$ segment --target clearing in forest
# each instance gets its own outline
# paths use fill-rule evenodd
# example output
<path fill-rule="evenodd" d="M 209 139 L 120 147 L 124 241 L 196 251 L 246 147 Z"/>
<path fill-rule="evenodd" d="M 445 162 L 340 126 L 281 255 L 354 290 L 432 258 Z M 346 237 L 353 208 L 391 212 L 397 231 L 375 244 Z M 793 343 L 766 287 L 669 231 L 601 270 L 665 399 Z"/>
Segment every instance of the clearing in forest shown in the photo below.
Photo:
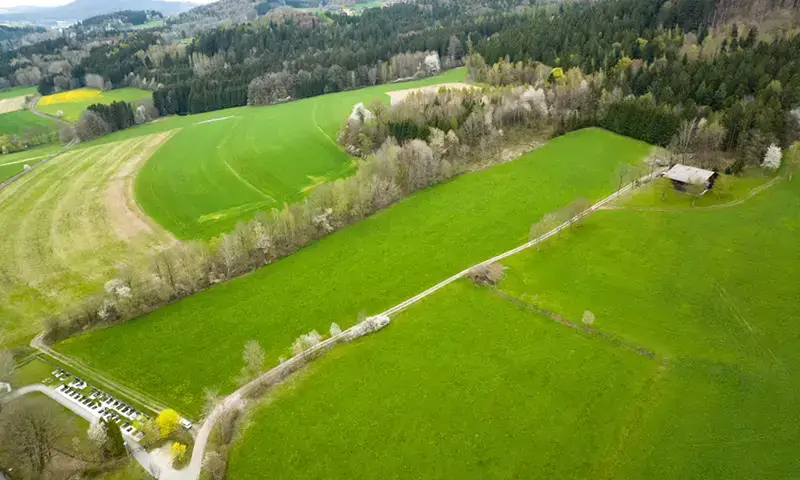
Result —
<path fill-rule="evenodd" d="M 337 132 L 355 104 L 362 102 L 368 104 L 375 99 L 389 101 L 385 93 L 397 88 L 397 83 L 308 98 L 272 106 L 235 108 L 177 119 L 170 118 L 161 120 L 146 128 L 162 128 L 177 121 L 184 123 L 182 130 L 153 156 L 136 179 L 136 196 L 144 211 L 177 237 L 188 239 L 206 239 L 232 230 L 238 221 L 251 219 L 255 212 L 268 210 L 299 201 L 317 184 L 352 174 L 357 165 L 336 143 Z M 457 69 L 439 76 L 402 84 L 411 87 L 451 82 L 465 78 L 465 70 Z"/>
<path fill-rule="evenodd" d="M 789 478 L 796 469 L 800 378 L 800 329 L 795 320 L 799 257 L 795 240 L 800 232 L 800 180 L 783 180 L 731 207 L 687 209 L 688 198 L 669 195 L 664 203 L 654 185 L 622 205 L 662 207 L 666 211 L 610 210 L 593 213 L 580 228 L 504 260 L 505 277 L 497 287 L 477 287 L 462 279 L 396 316 L 389 327 L 374 336 L 335 349 L 273 395 L 254 416 L 247 431 L 231 453 L 230 479 L 258 478 L 263 470 L 285 478 L 350 478 L 354 476 L 408 478 Z M 574 329 L 535 312 L 542 308 L 574 323 Z M 732 179 L 737 196 L 758 180 Z M 587 309 L 595 314 L 592 328 L 581 320 Z"/>
<path fill-rule="evenodd" d="M 89 88 L 83 88 L 61 92 L 41 97 L 36 104 L 36 109 L 44 113 L 72 122 L 76 121 L 87 107 L 93 104 L 109 104 L 115 101 L 122 101 L 134 103 L 139 100 L 150 98 L 153 92 L 146 90 L 131 87 L 105 91 Z"/>
<path fill-rule="evenodd" d="M 435 94 L 442 88 L 450 90 L 459 90 L 476 88 L 474 85 L 463 83 L 444 83 L 444 84 L 399 90 L 387 92 L 387 94 L 390 98 L 391 105 L 394 105 L 403 102 L 407 96 L 416 93 L 426 93 Z"/>
<path fill-rule="evenodd" d="M 218 388 L 223 392 L 232 391 L 242 365 L 241 354 L 245 342 L 256 338 L 266 350 L 268 365 L 274 365 L 299 335 L 313 329 L 325 332 L 333 321 L 344 327 L 356 323 L 359 312 L 376 313 L 394 305 L 470 265 L 526 242 L 531 223 L 582 196 L 596 201 L 614 191 L 619 183 L 615 171 L 621 162 L 638 163 L 650 152 L 650 145 L 597 129 L 587 129 L 560 137 L 517 160 L 461 176 L 449 182 L 420 192 L 354 225 L 334 233 L 284 259 L 252 273 L 181 300 L 119 326 L 92 331 L 57 344 L 55 348 L 127 382 L 187 414 L 200 414 L 204 388 Z"/>
<path fill-rule="evenodd" d="M 114 275 L 117 269 L 129 262 L 143 261 L 154 246 L 172 241 L 170 236 L 139 212 L 132 194 L 132 178 L 138 166 L 171 135 L 166 132 L 100 146 L 71 150 L 42 165 L 0 191 L 0 251 L 4 252 L 0 273 L 0 329 L 9 343 L 21 343 L 39 331 L 46 316 L 63 311 L 97 289 Z"/>

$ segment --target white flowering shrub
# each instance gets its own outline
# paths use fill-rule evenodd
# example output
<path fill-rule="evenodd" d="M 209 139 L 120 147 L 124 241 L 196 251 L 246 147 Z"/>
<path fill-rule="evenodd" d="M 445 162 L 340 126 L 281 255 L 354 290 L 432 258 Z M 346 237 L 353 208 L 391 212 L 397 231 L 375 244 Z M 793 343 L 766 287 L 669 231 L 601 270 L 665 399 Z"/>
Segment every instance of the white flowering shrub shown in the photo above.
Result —
<path fill-rule="evenodd" d="M 782 152 L 781 148 L 772 143 L 767 150 L 762 164 L 766 168 L 772 170 L 776 170 L 780 167 L 782 158 Z"/>

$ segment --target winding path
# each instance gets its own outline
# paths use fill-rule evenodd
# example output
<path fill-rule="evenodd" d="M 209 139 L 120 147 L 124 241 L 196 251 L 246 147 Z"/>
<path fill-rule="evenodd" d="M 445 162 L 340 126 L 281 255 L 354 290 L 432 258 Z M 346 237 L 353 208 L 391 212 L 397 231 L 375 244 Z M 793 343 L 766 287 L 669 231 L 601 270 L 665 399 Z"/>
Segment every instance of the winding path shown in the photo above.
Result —
<path fill-rule="evenodd" d="M 197 480 L 200 475 L 203 459 L 211 431 L 221 415 L 232 408 L 239 408 L 244 402 L 248 392 L 264 383 L 280 381 L 302 366 L 312 357 L 332 347 L 359 329 L 362 324 L 357 324 L 336 336 L 325 340 L 308 350 L 294 356 L 243 386 L 220 401 L 207 417 L 198 430 L 189 464 L 182 470 L 174 470 L 168 466 L 159 466 L 160 473 L 158 478 L 164 480 Z M 661 175 L 665 169 L 661 169 L 651 173 L 611 194 L 548 232 L 522 245 L 467 268 L 387 310 L 375 316 L 391 317 L 468 274 L 474 268 L 496 262 L 532 247 L 556 235 L 563 230 L 570 227 L 574 222 L 599 209 L 641 184 Z M 44 345 L 39 334 L 30 344 L 47 355 L 55 355 L 58 360 L 72 366 L 75 362 Z M 149 473 L 151 464 L 156 464 L 156 458 L 143 451 L 139 452 L 131 449 L 139 462 Z M 109 385 L 127 394 L 132 393 L 144 395 L 122 386 L 112 381 Z M 77 368 L 88 370 L 102 381 L 106 381 L 106 377 L 93 371 L 81 363 Z M 149 407 L 156 404 L 145 404 Z"/>

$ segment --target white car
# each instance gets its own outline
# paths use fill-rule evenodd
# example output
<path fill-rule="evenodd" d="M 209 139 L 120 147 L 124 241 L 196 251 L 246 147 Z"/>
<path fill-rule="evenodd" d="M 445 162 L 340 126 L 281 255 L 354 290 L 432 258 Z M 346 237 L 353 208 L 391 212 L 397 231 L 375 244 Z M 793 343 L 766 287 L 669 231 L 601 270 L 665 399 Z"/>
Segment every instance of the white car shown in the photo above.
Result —
<path fill-rule="evenodd" d="M 187 420 L 183 418 L 179 422 L 181 426 L 188 430 L 192 428 L 192 423 Z"/>

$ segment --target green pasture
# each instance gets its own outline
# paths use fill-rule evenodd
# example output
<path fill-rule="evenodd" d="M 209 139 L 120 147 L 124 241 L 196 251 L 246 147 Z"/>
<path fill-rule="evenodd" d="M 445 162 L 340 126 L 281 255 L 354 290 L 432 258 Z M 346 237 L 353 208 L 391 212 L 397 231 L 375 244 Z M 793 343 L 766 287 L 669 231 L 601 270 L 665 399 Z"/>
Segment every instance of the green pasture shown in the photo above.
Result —
<path fill-rule="evenodd" d="M 677 195 L 655 200 L 657 185 L 636 193 L 636 208 L 655 207 L 666 211 L 612 210 L 594 213 L 584 225 L 542 246 L 504 260 L 506 276 L 498 288 L 530 307 L 544 308 L 580 325 L 584 310 L 595 313 L 594 330 L 572 329 L 513 304 L 490 288 L 477 288 L 462 279 L 397 316 L 383 332 L 335 350 L 278 390 L 257 411 L 232 452 L 230 479 L 258 478 L 263 471 L 287 478 L 422 478 L 582 478 L 671 479 L 698 478 L 794 478 L 797 473 L 798 404 L 795 393 L 800 386 L 800 328 L 795 320 L 799 256 L 795 240 L 800 230 L 800 181 L 782 180 L 753 197 L 747 188 L 765 183 L 754 175 L 728 180 L 742 203 L 726 207 L 727 201 L 688 210 Z M 656 359 L 632 353 L 637 346 L 656 352 Z"/>
<path fill-rule="evenodd" d="M 41 133 L 46 134 L 57 130 L 57 125 L 55 121 L 51 119 L 37 115 L 27 110 L 20 110 L 16 111 L 0 114 L 0 136 L 13 135 L 21 135 L 25 133 Z"/>
<path fill-rule="evenodd" d="M 515 161 L 459 177 L 442 185 L 421 191 L 397 204 L 254 273 L 220 285 L 164 307 L 148 315 L 116 327 L 93 331 L 58 344 L 55 349 L 77 358 L 159 398 L 188 414 L 199 414 L 205 387 L 231 391 L 242 364 L 241 351 L 246 341 L 256 338 L 265 349 L 269 365 L 274 365 L 280 355 L 286 355 L 295 337 L 312 329 L 326 332 L 332 321 L 344 326 L 354 324 L 360 311 L 375 314 L 415 294 L 470 265 L 526 242 L 531 223 L 581 196 L 596 200 L 612 192 L 618 184 L 614 173 L 620 162 L 638 162 L 650 152 L 649 145 L 597 129 L 586 129 L 556 139 Z"/>
<path fill-rule="evenodd" d="M 638 432 L 631 433 L 629 454 L 619 460 L 618 478 L 790 478 L 796 473 L 796 449 L 792 439 L 800 435 L 796 420 L 800 407 L 793 397 L 800 386 L 800 340 L 795 316 L 800 255 L 795 241 L 800 230 L 800 182 L 782 180 L 770 188 L 734 207 L 686 209 L 683 205 L 672 211 L 604 211 L 592 215 L 583 229 L 539 251 L 526 251 L 504 262 L 509 269 L 501 287 L 520 299 L 579 321 L 584 310 L 591 310 L 596 316 L 595 326 L 645 346 L 672 359 L 658 398 Z M 653 201 L 650 206 L 661 207 L 661 202 Z"/>
<path fill-rule="evenodd" d="M 118 193 L 120 200 L 109 201 L 112 182 L 124 182 L 128 162 L 140 155 L 147 156 L 167 138 L 163 133 L 135 138 L 106 145 L 70 150 L 47 162 L 0 190 L 0 251 L 4 252 L 0 266 L 0 338 L 7 345 L 25 345 L 39 331 L 48 315 L 69 310 L 102 287 L 124 264 L 146 262 L 152 250 L 174 240 L 160 228 L 137 228 L 124 213 L 126 209 L 124 195 Z M 33 164 L 54 151 L 55 147 L 38 149 L 1 157 L 0 177 L 9 177 L 21 171 L 26 163 Z"/>
<path fill-rule="evenodd" d="M 152 91 L 128 87 L 106 91 L 101 91 L 94 89 L 84 88 L 62 92 L 42 97 L 37 103 L 36 109 L 44 113 L 54 116 L 58 116 L 58 111 L 63 112 L 60 118 L 72 122 L 77 121 L 84 110 L 90 105 L 99 103 L 104 104 L 109 104 L 115 101 L 122 101 L 133 103 L 152 96 Z"/>
<path fill-rule="evenodd" d="M 59 145 L 51 145 L 4 155 L 0 155 L 0 182 L 4 181 L 9 178 L 21 172 L 24 168 L 24 164 L 32 165 L 47 156 L 57 151 L 62 147 Z"/>
<path fill-rule="evenodd" d="M 13 87 L 0 90 L 0 100 L 17 97 L 29 95 L 37 95 L 37 88 L 34 86 L 20 86 L 18 87 Z"/>
<path fill-rule="evenodd" d="M 150 158 L 137 177 L 135 184 L 136 197 L 145 212 L 178 237 L 186 239 L 208 238 L 232 230 L 238 221 L 251 219 L 256 211 L 277 208 L 299 200 L 316 185 L 352 173 L 355 168 L 355 161 L 341 150 L 336 141 L 337 132 L 355 104 L 361 102 L 368 103 L 374 99 L 389 100 L 384 92 L 424 85 L 464 80 L 465 70 L 459 69 L 431 78 L 415 82 L 385 85 L 305 99 L 273 106 L 236 108 L 187 117 L 162 119 L 155 123 L 134 130 L 182 128 L 173 138 Z"/>
<path fill-rule="evenodd" d="M 161 147 L 166 148 L 178 156 L 150 165 L 160 172 L 168 165 L 171 174 L 158 180 L 173 181 L 174 175 L 187 181 L 177 186 L 190 201 L 164 190 L 170 186 L 156 182 L 153 186 L 180 211 L 194 208 L 193 203 L 208 206 L 197 214 L 211 218 L 212 228 L 233 227 L 236 218 L 252 218 L 253 212 L 247 211 L 246 185 L 238 177 L 264 190 L 274 187 L 288 200 L 299 198 L 302 193 L 285 191 L 291 183 L 298 187 L 309 174 L 315 183 L 340 174 L 351 168 L 351 160 L 315 127 L 309 126 L 307 139 L 295 131 L 294 144 L 280 141 L 293 133 L 275 130 L 280 124 L 272 112 L 292 112 L 290 105 L 317 105 L 318 118 L 326 118 L 327 135 L 333 136 L 352 106 L 353 98 L 340 95 L 323 103 L 298 102 L 275 107 L 229 109 L 197 115 L 168 117 L 75 146 L 57 159 L 42 166 L 0 192 L 0 250 L 10 253 L 0 262 L 0 336 L 7 345 L 27 344 L 48 316 L 70 309 L 79 301 L 94 293 L 125 264 L 146 262 L 155 247 L 175 241 L 172 236 L 148 219 L 149 229 L 125 218 L 118 189 L 109 187 L 122 181 L 133 183 L 139 165 L 127 167 L 127 163 L 137 158 L 146 159 Z M 0 157 L 0 178 L 6 179 L 20 172 L 32 156 L 41 157 L 46 148 Z M 265 133 L 258 143 L 253 137 L 256 128 L 265 125 L 248 120 L 269 117 L 275 134 Z M 57 94 L 59 99 L 87 97 L 97 99 L 101 92 L 79 89 Z M 282 154 L 271 156 L 272 162 L 257 162 L 259 152 L 269 151 L 272 147 L 281 149 Z M 452 75 L 465 75 L 461 69 L 427 81 L 448 81 Z M 213 218 L 222 207 L 227 209 L 224 223 L 215 224 Z M 195 165 L 179 152 L 184 146 L 192 152 Z M 296 145 L 305 146 L 311 157 L 296 162 L 302 149 Z M 219 140 L 232 155 L 221 155 L 215 144 Z M 177 138 L 177 151 L 165 143 L 169 132 L 171 142 Z M 220 162 L 238 169 L 219 170 Z M 107 95 L 128 91 L 124 89 L 101 93 Z M 209 123 L 202 122 L 226 117 L 236 117 Z M 229 196 L 245 202 L 239 205 L 231 201 Z M 207 148 L 194 148 L 192 140 Z M 138 210 L 132 197 L 130 208 Z M 178 139 L 182 128 L 188 133 Z M 214 129 L 227 123 L 228 127 Z"/>
<path fill-rule="evenodd" d="M 261 478 L 264 471 L 277 478 L 310 479 L 391 478 L 395 479 L 576 478 L 601 478 L 595 474 L 607 459 L 619 454 L 623 432 L 635 425 L 638 406 L 651 401 L 648 383 L 660 370 L 659 362 L 615 347 L 602 339 L 589 337 L 501 298 L 491 290 L 460 280 L 395 317 L 385 330 L 350 345 L 338 347 L 276 393 L 254 415 L 232 451 L 229 477 L 233 480 Z"/>

